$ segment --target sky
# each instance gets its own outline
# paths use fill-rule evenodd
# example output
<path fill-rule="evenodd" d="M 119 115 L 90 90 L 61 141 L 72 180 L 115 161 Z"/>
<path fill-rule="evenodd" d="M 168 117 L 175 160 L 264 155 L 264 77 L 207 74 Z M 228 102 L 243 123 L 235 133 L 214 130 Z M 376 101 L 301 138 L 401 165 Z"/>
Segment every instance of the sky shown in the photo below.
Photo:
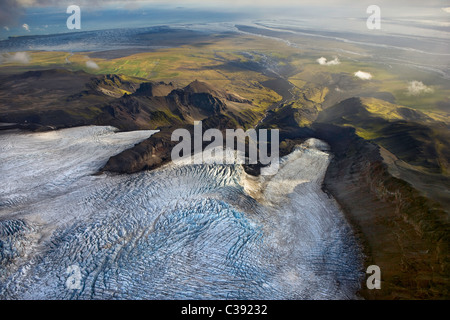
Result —
<path fill-rule="evenodd" d="M 383 17 L 398 19 L 415 19 L 427 23 L 437 23 L 444 27 L 450 27 L 450 1 L 434 0 L 425 1 L 421 0 L 313 0 L 209 0 L 205 1 L 193 0 L 172 0 L 168 1 L 154 0 L 130 0 L 126 1 L 106 0 L 0 0 L 0 39 L 10 36 L 57 33 L 66 31 L 65 22 L 68 16 L 66 9 L 69 5 L 76 4 L 80 6 L 84 20 L 84 30 L 89 30 L 111 28 L 115 24 L 106 22 L 111 16 L 111 11 L 122 12 L 121 16 L 115 15 L 114 19 L 120 22 L 119 28 L 128 21 L 133 26 L 143 26 L 142 15 L 148 15 L 149 25 L 154 25 L 167 19 L 167 23 L 182 22 L 183 18 L 187 21 L 210 22 L 213 18 L 220 22 L 235 19 L 269 19 L 284 16 L 291 18 L 317 17 L 321 18 L 328 17 L 348 19 L 353 18 L 367 18 L 366 10 L 369 5 L 376 4 L 381 8 Z M 141 15 L 136 20 L 133 15 Z"/>

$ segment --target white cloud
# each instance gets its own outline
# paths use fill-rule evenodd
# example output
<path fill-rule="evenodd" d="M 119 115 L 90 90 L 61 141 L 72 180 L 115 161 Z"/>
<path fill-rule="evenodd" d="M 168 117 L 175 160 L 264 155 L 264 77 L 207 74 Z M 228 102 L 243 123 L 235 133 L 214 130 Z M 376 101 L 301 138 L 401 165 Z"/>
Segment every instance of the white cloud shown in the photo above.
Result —
<path fill-rule="evenodd" d="M 410 81 L 407 88 L 408 94 L 409 95 L 416 96 L 421 94 L 424 93 L 431 93 L 435 91 L 430 87 L 427 86 L 420 81 Z"/>
<path fill-rule="evenodd" d="M 325 65 L 329 66 L 332 65 L 336 65 L 340 64 L 340 62 L 338 58 L 337 57 L 333 60 L 327 61 L 328 60 L 324 57 L 322 57 L 316 60 L 320 65 Z"/>
<path fill-rule="evenodd" d="M 355 76 L 363 80 L 368 80 L 372 79 L 372 75 L 370 73 L 361 71 L 358 71 L 354 73 L 354 77 Z"/>
<path fill-rule="evenodd" d="M 443 11 L 447 13 L 450 13 L 450 7 L 449 7 L 442 8 Z"/>
<path fill-rule="evenodd" d="M 4 28 L 7 32 L 8 31 L 10 30 L 8 26 L 4 26 Z"/>
<path fill-rule="evenodd" d="M 28 64 L 30 61 L 31 60 L 29 54 L 25 52 L 16 52 L 15 54 L 11 54 L 7 53 L 3 54 L 0 55 L 0 64 L 9 63 L 15 63 Z"/>
<path fill-rule="evenodd" d="M 29 25 L 25 23 L 25 24 L 22 25 L 22 26 L 26 31 L 30 32 L 30 30 Z"/>
<path fill-rule="evenodd" d="M 90 60 L 89 59 L 86 63 L 86 65 L 88 68 L 95 69 L 99 69 L 99 67 L 94 61 Z"/>

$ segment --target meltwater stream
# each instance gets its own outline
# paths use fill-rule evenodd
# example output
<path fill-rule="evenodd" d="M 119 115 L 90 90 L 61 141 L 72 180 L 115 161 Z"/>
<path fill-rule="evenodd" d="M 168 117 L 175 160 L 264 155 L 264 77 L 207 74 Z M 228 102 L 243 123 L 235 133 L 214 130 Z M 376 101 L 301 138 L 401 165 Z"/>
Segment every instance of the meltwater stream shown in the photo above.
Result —
<path fill-rule="evenodd" d="M 110 127 L 82 127 L 44 133 L 12 133 L 0 135 L 0 299 L 349 299 L 356 298 L 362 275 L 361 253 L 351 229 L 334 200 L 329 198 L 320 188 L 330 157 L 323 142 L 311 138 L 282 160 L 279 172 L 273 177 L 251 177 L 239 165 L 167 165 L 157 170 L 129 175 L 92 175 L 113 155 L 150 136 L 152 131 L 117 133 Z M 75 276 L 79 280 L 75 288 L 68 279 Z"/>

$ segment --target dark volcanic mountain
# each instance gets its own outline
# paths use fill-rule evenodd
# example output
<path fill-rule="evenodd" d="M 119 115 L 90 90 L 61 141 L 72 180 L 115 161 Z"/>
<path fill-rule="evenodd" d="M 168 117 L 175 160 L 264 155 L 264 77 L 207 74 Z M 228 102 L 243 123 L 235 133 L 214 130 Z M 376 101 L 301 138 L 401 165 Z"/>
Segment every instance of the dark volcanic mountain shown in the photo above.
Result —
<path fill-rule="evenodd" d="M 317 118 L 317 122 L 324 123 L 329 123 L 341 126 L 349 126 L 354 128 L 363 135 L 367 135 L 372 141 L 385 148 L 402 160 L 414 166 L 420 167 L 434 173 L 443 173 L 448 172 L 450 157 L 450 129 L 447 124 L 436 121 L 419 111 L 394 105 L 378 99 L 370 98 L 352 98 L 343 101 L 321 112 Z"/>
<path fill-rule="evenodd" d="M 356 98 L 347 99 L 327 108 L 307 92 L 297 96 L 295 100 L 279 104 L 265 115 L 253 112 L 252 101 L 197 80 L 184 87 L 179 86 L 175 83 L 153 82 L 142 79 L 113 75 L 93 76 L 87 73 L 62 70 L 43 70 L 14 75 L 3 75 L 0 79 L 0 122 L 15 123 L 17 127 L 40 130 L 86 125 L 113 125 L 121 130 L 160 129 L 158 133 L 127 150 L 110 158 L 102 170 L 117 173 L 130 173 L 156 168 L 170 161 L 170 153 L 175 143 L 171 141 L 171 134 L 175 128 L 184 128 L 192 132 L 194 120 L 203 120 L 203 130 L 210 128 L 226 129 L 255 127 L 280 130 L 280 154 L 285 155 L 306 138 L 315 137 L 327 142 L 331 147 L 333 158 L 325 176 L 323 188 L 333 196 L 345 211 L 365 245 L 367 258 L 366 265 L 376 264 L 381 267 L 384 289 L 381 294 L 375 290 L 362 290 L 364 298 L 435 298 L 448 297 L 449 251 L 449 229 L 447 209 L 450 205 L 448 167 L 450 160 L 449 125 L 418 111 L 375 98 Z M 259 166 L 245 167 L 249 174 L 259 175 Z"/>
<path fill-rule="evenodd" d="M 0 87 L 0 122 L 16 123 L 24 127 L 43 130 L 83 125 L 112 125 L 122 130 L 153 129 L 164 126 L 182 125 L 223 113 L 227 114 L 239 123 L 247 123 L 240 112 L 236 112 L 235 108 L 229 109 L 227 103 L 240 104 L 239 110 L 251 108 L 251 102 L 235 94 L 216 89 L 205 83 L 196 80 L 182 89 L 172 83 L 149 82 L 142 79 L 111 75 L 93 76 L 83 72 L 72 72 L 65 70 L 50 70 L 27 72 L 22 74 L 2 77 Z"/>

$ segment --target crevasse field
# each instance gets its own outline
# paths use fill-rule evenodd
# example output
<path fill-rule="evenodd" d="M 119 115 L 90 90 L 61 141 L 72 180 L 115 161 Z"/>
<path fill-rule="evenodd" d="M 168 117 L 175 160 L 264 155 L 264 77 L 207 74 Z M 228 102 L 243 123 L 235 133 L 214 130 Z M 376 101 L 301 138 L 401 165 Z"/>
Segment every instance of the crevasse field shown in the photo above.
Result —
<path fill-rule="evenodd" d="M 330 159 L 325 142 L 310 139 L 281 161 L 280 169 L 276 175 L 256 178 L 246 174 L 240 165 L 208 165 L 170 164 L 154 171 L 128 175 L 93 175 L 112 156 L 151 136 L 155 131 L 142 131 L 119 133 L 112 127 L 80 127 L 44 133 L 13 133 L 0 135 L 0 217 L 0 298 L 5 299 L 325 299 L 356 298 L 362 275 L 362 256 L 353 233 L 335 201 L 322 192 L 321 184 Z M 74 276 L 74 266 L 79 272 L 79 287 L 75 289 L 68 285 L 68 279 Z"/>

